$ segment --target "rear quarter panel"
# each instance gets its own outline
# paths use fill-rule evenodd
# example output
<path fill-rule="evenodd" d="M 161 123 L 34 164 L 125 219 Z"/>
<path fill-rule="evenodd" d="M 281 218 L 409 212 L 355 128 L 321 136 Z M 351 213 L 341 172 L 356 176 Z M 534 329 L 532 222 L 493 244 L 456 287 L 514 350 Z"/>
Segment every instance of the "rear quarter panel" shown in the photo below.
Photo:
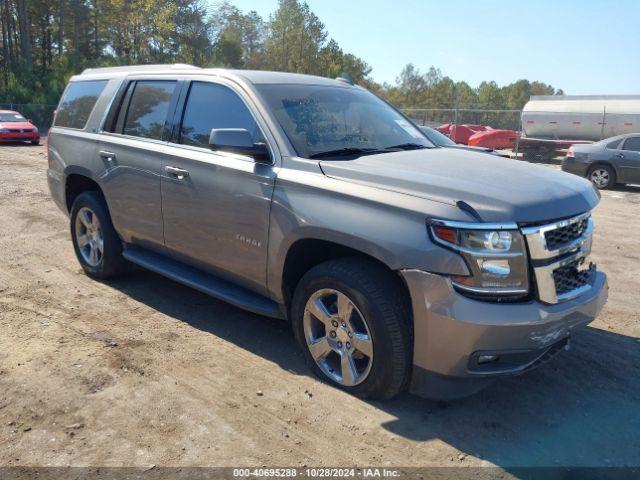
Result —
<path fill-rule="evenodd" d="M 65 188 L 66 178 L 71 174 L 78 174 L 86 176 L 100 184 L 100 172 L 104 169 L 104 165 L 99 160 L 96 150 L 100 137 L 99 132 L 104 116 L 105 110 L 109 108 L 111 100 L 122 81 L 122 78 L 109 80 L 90 115 L 84 129 L 77 129 L 55 126 L 50 129 L 47 142 L 48 156 L 48 169 L 47 174 L 50 191 L 55 202 L 64 212 L 68 214 L 65 197 Z"/>

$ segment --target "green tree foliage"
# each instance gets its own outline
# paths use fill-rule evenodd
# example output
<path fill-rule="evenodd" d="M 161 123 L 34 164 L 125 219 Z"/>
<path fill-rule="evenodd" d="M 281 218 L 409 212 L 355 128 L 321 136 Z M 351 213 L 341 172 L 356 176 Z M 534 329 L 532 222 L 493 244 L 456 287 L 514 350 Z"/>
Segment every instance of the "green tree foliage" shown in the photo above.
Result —
<path fill-rule="evenodd" d="M 477 88 L 443 75 L 439 69 L 432 67 L 424 74 L 411 64 L 403 68 L 394 85 L 379 85 L 370 77 L 371 67 L 362 59 L 344 50 L 328 33 L 323 23 L 303 0 L 278 0 L 276 9 L 267 21 L 254 11 L 243 12 L 229 1 L 218 2 L 213 9 L 206 0 L 0 0 L 0 102 L 55 104 L 70 76 L 88 67 L 156 63 L 186 63 L 208 67 L 212 66 L 297 72 L 335 78 L 346 72 L 356 82 L 385 97 L 392 103 L 402 108 L 459 109 L 520 109 L 531 95 L 563 93 L 544 83 L 521 80 L 502 87 L 491 81 L 481 83 Z"/>

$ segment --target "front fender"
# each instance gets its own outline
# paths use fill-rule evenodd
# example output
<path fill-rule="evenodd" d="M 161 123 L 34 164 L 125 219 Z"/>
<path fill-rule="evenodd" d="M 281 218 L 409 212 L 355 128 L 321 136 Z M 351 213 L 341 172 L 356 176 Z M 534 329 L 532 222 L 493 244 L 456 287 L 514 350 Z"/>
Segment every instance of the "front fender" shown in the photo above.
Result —
<path fill-rule="evenodd" d="M 276 300 L 283 301 L 283 271 L 288 252 L 294 243 L 303 239 L 324 240 L 357 250 L 378 260 L 394 271 L 410 268 L 432 272 L 456 275 L 467 275 L 468 271 L 462 257 L 431 242 L 425 223 L 427 217 L 454 218 L 461 214 L 455 207 L 404 194 L 390 192 L 326 177 L 320 173 L 281 169 L 278 175 L 272 203 L 269 240 L 267 279 L 269 291 Z"/>

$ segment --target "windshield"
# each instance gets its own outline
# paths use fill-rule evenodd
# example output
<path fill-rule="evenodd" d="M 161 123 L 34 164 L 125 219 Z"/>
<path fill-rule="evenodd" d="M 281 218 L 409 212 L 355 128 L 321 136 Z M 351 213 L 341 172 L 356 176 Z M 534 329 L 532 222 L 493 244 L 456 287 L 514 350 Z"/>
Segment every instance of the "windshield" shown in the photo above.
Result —
<path fill-rule="evenodd" d="M 24 122 L 28 121 L 21 115 L 16 113 L 0 113 L 0 122 L 6 123 L 17 122 Z"/>
<path fill-rule="evenodd" d="M 427 137 L 430 141 L 436 145 L 441 147 L 452 146 L 457 145 L 450 138 L 438 131 L 432 128 L 428 127 L 420 127 L 422 131 Z"/>
<path fill-rule="evenodd" d="M 386 103 L 368 91 L 352 87 L 305 85 L 280 85 L 264 84 L 255 86 L 274 114 L 299 156 L 307 158 L 334 151 L 336 156 L 352 154 L 369 150 L 376 153 L 380 150 L 395 148 L 424 148 L 433 146 L 422 132 Z"/>

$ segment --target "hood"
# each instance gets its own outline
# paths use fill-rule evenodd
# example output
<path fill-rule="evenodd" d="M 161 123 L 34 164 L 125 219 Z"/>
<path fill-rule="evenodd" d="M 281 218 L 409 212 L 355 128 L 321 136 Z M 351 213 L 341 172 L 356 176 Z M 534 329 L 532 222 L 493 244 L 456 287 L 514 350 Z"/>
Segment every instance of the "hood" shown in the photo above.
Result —
<path fill-rule="evenodd" d="M 7 129 L 34 129 L 37 127 L 36 126 L 29 122 L 0 122 L 0 128 Z"/>
<path fill-rule="evenodd" d="M 457 149 L 473 151 L 487 153 L 493 152 L 493 149 L 486 147 L 473 146 L 457 144 L 455 146 L 451 146 L 448 148 L 457 148 Z"/>
<path fill-rule="evenodd" d="M 461 200 L 469 204 L 477 211 L 484 222 L 538 222 L 572 216 L 592 209 L 599 202 L 599 195 L 588 180 L 541 165 L 533 165 L 522 161 L 481 154 L 463 150 L 434 148 L 364 156 L 351 160 L 324 160 L 319 163 L 326 176 L 342 180 L 366 184 L 375 187 L 453 205 Z"/>

